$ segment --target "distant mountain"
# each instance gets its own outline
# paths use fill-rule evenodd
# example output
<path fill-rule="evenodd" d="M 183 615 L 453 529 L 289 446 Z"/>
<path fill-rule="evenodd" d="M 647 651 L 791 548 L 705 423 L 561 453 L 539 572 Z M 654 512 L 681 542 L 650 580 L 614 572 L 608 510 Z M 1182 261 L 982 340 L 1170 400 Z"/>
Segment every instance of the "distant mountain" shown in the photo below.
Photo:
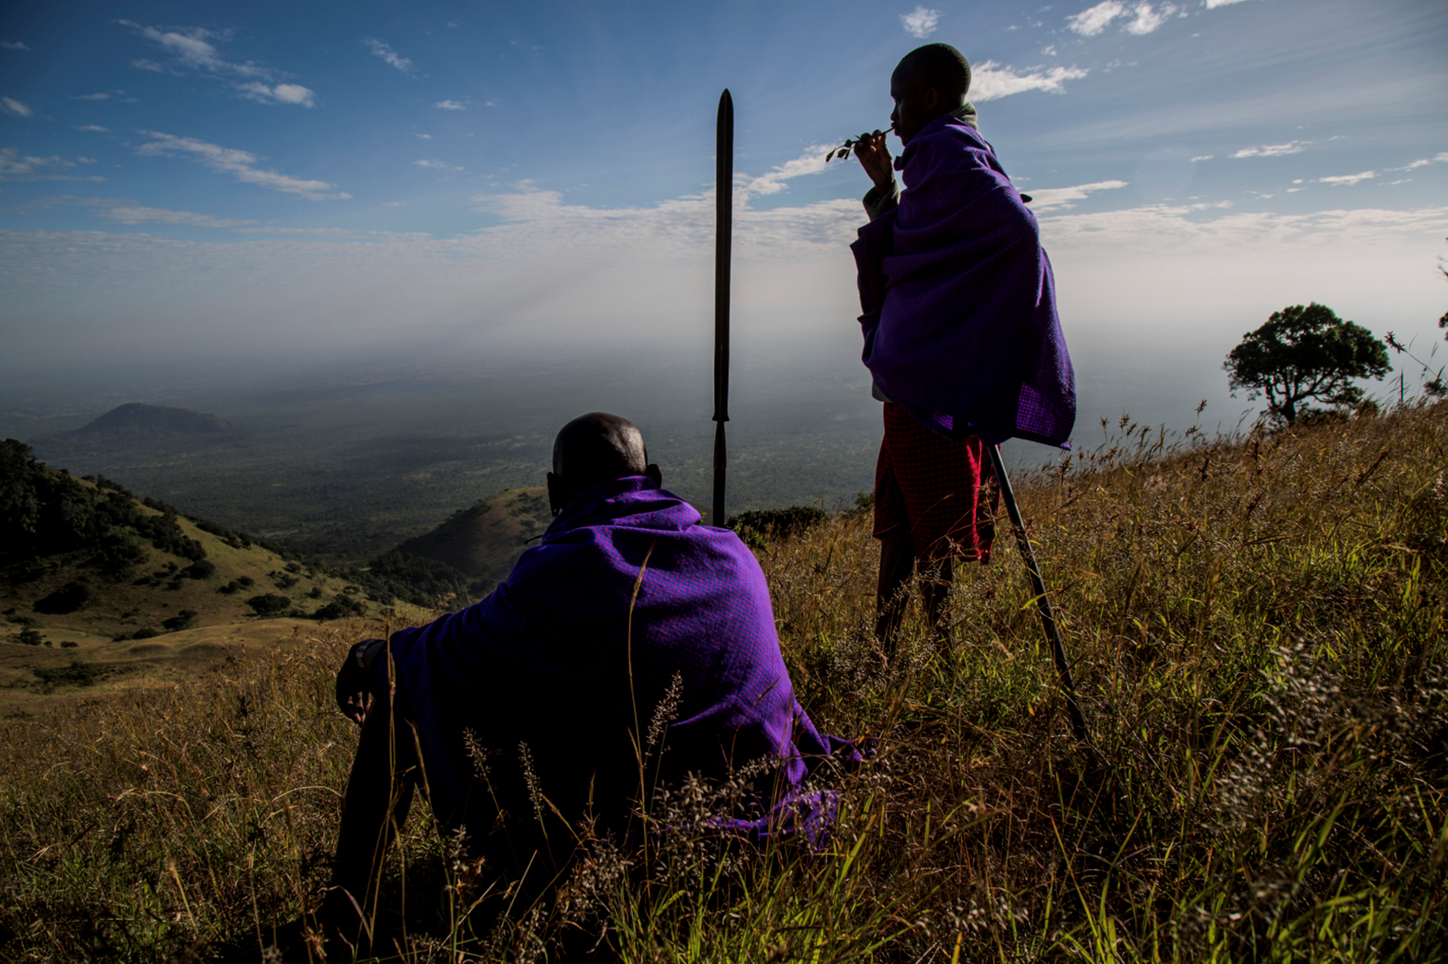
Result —
<path fill-rule="evenodd" d="M 213 435 L 234 431 L 235 425 L 214 415 L 171 407 L 154 406 L 128 402 L 99 417 L 80 429 L 67 433 L 66 437 L 95 439 L 147 439 L 186 435 Z"/>
<path fill-rule="evenodd" d="M 466 588 L 474 600 L 489 591 L 506 576 L 527 545 L 543 533 L 552 520 L 545 487 L 532 487 L 504 491 L 455 514 L 432 531 L 408 540 L 397 547 L 399 553 L 445 562 L 465 574 L 471 581 Z"/>

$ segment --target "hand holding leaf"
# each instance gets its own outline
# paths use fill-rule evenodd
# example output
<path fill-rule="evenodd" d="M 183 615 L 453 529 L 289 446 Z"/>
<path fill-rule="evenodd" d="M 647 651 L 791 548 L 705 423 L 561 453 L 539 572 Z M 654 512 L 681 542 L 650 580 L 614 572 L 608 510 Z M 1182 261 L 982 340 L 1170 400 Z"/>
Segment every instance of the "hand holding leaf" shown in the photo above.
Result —
<path fill-rule="evenodd" d="M 840 148 L 832 149 L 826 156 L 826 163 L 836 157 L 844 158 L 850 155 L 856 144 L 880 136 L 887 132 L 877 129 L 870 133 L 863 133 L 856 138 L 845 140 Z"/>

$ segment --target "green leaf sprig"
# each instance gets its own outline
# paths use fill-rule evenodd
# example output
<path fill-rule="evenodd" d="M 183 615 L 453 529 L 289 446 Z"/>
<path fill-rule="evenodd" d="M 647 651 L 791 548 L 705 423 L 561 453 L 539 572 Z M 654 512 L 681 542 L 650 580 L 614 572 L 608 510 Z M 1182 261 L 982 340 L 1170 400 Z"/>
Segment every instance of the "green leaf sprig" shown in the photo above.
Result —
<path fill-rule="evenodd" d="M 840 148 L 833 149 L 828 152 L 825 159 L 826 163 L 836 157 L 844 158 L 850 155 L 854 146 L 859 142 L 865 139 L 881 135 L 884 131 L 877 129 L 871 133 L 863 133 L 856 138 L 846 140 Z"/>

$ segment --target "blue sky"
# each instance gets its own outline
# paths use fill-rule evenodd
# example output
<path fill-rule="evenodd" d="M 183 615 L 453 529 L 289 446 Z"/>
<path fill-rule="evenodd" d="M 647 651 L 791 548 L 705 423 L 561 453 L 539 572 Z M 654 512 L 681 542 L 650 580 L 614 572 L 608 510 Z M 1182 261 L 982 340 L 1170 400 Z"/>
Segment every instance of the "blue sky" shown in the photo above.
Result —
<path fill-rule="evenodd" d="M 1049 4 L 829 1 L 788 3 L 271 4 L 57 3 L 8 6 L 0 18 L 0 326 L 5 369 L 163 355 L 203 357 L 277 349 L 319 359 L 336 346 L 426 346 L 451 354 L 575 350 L 627 336 L 688 350 L 709 340 L 714 108 L 721 88 L 731 88 L 737 111 L 736 305 L 743 339 L 758 348 L 822 340 L 848 348 L 858 336 L 849 243 L 866 181 L 854 161 L 822 163 L 827 147 L 889 118 L 888 74 L 900 56 L 926 39 L 952 42 L 971 60 L 983 131 L 1037 211 L 1057 273 L 1064 327 L 1084 378 L 1126 379 L 1168 357 L 1191 357 L 1220 381 L 1221 355 L 1276 308 L 1316 299 L 1367 326 L 1433 348 L 1448 289 L 1436 267 L 1448 248 L 1448 6 L 1436 0 L 1114 0 Z"/>

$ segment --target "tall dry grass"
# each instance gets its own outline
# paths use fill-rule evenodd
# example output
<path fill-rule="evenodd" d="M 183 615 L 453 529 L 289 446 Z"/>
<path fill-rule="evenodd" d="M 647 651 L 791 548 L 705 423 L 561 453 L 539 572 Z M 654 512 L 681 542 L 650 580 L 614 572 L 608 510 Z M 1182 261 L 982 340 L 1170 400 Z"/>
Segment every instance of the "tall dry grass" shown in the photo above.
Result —
<path fill-rule="evenodd" d="M 1059 617 L 1092 733 L 1089 746 L 1073 743 L 1025 574 L 1003 530 L 994 566 L 962 569 L 953 588 L 954 645 L 943 650 L 915 616 L 890 667 L 871 639 L 876 555 L 867 519 L 847 514 L 760 552 L 799 697 L 823 730 L 878 738 L 877 761 L 848 781 L 830 850 L 814 858 L 783 847 L 748 856 L 682 830 L 655 836 L 644 854 L 596 848 L 551 910 L 475 933 L 459 912 L 477 869 L 416 818 L 388 872 L 394 895 L 393 960 L 547 960 L 569 933 L 629 961 L 1442 960 L 1448 911 L 1448 719 L 1443 632 L 1448 536 L 1448 409 L 1409 406 L 1383 416 L 1226 440 L 1166 437 L 1129 421 L 1105 426 L 1101 447 L 1015 483 Z M 76 709 L 48 721 L 5 722 L 0 884 L 0 956 L 15 960 L 210 959 L 229 949 L 260 960 L 274 925 L 299 917 L 319 901 L 354 732 L 331 708 L 331 674 L 347 640 L 337 637 L 249 658 L 170 694 Z M 678 827 L 713 804 L 705 787 L 665 794 L 660 824 Z"/>

